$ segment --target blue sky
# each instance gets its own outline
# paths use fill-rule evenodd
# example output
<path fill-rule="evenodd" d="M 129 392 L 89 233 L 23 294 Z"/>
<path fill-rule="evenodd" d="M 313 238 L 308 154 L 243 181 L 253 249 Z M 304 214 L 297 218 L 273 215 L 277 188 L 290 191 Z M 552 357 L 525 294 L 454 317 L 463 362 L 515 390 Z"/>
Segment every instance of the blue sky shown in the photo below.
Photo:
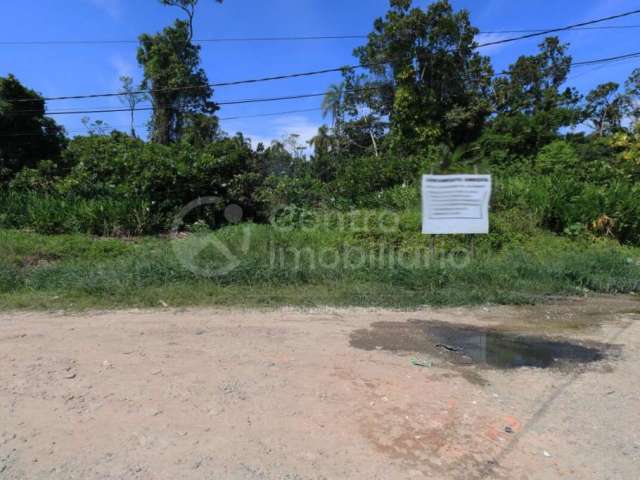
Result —
<path fill-rule="evenodd" d="M 164 7 L 156 0 L 22 0 L 18 2 L 4 2 L 0 9 L 0 41 L 77 40 L 135 40 L 141 32 L 158 32 L 182 13 L 177 9 Z M 195 38 L 306 35 L 368 34 L 375 18 L 384 14 L 389 0 L 226 0 L 221 6 L 212 0 L 201 0 L 195 22 Z M 110 44 L 106 45 L 74 45 L 0 46 L 0 76 L 12 73 L 28 86 L 47 96 L 116 91 L 119 87 L 119 75 L 128 74 L 140 81 L 141 71 L 136 63 L 136 44 Z M 203 66 L 211 82 L 232 80 L 335 67 L 353 62 L 352 50 L 363 40 L 326 40 L 322 41 L 247 43 L 204 43 L 201 52 Z M 474 24 L 482 30 L 534 29 L 561 26 L 638 8 L 638 2 L 630 0 L 539 0 L 527 2 L 508 0 L 453 0 L 454 7 L 469 9 Z M 230 134 L 240 130 L 256 141 L 269 141 L 295 132 L 308 139 L 324 121 L 316 111 L 271 117 L 223 121 L 221 127 Z M 571 44 L 570 51 L 576 61 L 619 55 L 638 50 L 640 29 L 575 31 L 561 34 L 561 38 Z M 292 95 L 324 91 L 329 84 L 340 79 L 339 73 L 321 76 L 215 89 L 214 99 L 219 101 L 266 96 Z M 612 80 L 622 83 L 640 61 L 636 60 L 603 67 L 588 67 L 571 72 L 570 84 L 585 92 L 602 82 Z M 301 100 L 223 107 L 219 113 L 221 117 L 257 114 L 319 107 L 319 97 Z M 539 38 L 484 49 L 498 72 L 521 55 L 535 53 Z M 116 97 L 90 100 L 51 102 L 50 109 L 69 109 L 117 108 L 121 105 Z M 91 114 L 92 120 L 102 119 L 115 128 L 128 129 L 127 113 Z M 55 117 L 72 135 L 82 133 L 81 115 Z M 640 25 L 639 15 L 611 22 L 605 25 Z M 505 34 L 482 35 L 479 41 L 489 41 L 510 36 Z M 136 124 L 145 124 L 146 114 L 137 113 Z M 415 5 L 426 6 L 429 1 L 419 0 Z"/>

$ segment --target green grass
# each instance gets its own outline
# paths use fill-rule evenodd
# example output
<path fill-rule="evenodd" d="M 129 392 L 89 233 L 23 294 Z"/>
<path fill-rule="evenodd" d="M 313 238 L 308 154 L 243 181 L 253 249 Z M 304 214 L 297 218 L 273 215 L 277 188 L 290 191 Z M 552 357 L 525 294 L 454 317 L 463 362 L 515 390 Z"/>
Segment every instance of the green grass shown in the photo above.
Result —
<path fill-rule="evenodd" d="M 0 309 L 72 309 L 101 308 L 215 305 L 251 307 L 302 306 L 378 306 L 412 308 L 422 305 L 462 305 L 486 303 L 516 304 L 540 302 L 548 295 L 573 295 L 587 292 L 620 293 L 640 291 L 640 249 L 624 247 L 607 240 L 572 240 L 537 231 L 515 236 L 502 230 L 479 239 L 477 257 L 462 267 L 454 266 L 450 258 L 442 255 L 466 245 L 464 237 L 439 238 L 437 258 L 428 257 L 428 239 L 418 233 L 415 215 L 408 213 L 397 231 L 384 232 L 374 227 L 356 230 L 330 224 L 314 229 L 295 228 L 284 232 L 269 225 L 239 225 L 218 230 L 215 235 L 237 256 L 237 266 L 224 275 L 203 277 L 186 268 L 176 255 L 174 246 L 168 238 L 148 237 L 131 240 L 93 238 L 85 235 L 45 235 L 13 230 L 0 230 Z M 210 244 L 191 259 L 198 268 L 211 269 L 225 264 L 225 257 Z M 179 252 L 194 252 L 203 236 L 193 235 L 177 243 Z M 407 254 L 423 254 L 423 262 L 417 264 L 395 262 L 399 248 Z M 245 237 L 249 239 L 247 249 L 242 248 Z M 358 262 L 361 253 L 366 254 L 364 262 Z M 317 257 L 325 254 L 324 265 Z M 342 260 L 334 264 L 334 257 Z"/>

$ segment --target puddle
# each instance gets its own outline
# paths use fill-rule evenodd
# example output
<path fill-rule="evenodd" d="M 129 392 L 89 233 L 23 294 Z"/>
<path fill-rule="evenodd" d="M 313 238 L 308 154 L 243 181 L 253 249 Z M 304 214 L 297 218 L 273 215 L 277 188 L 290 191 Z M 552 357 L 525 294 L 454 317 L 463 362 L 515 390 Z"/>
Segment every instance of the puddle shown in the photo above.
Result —
<path fill-rule="evenodd" d="M 354 331 L 351 337 L 351 346 L 367 350 L 379 349 L 397 352 L 416 352 L 440 356 L 458 364 L 472 364 L 503 369 L 510 369 L 522 367 L 532 367 L 541 368 L 558 367 L 564 364 L 584 364 L 598 361 L 603 359 L 610 345 L 593 343 L 581 344 L 569 341 L 552 340 L 541 337 L 502 332 L 490 329 L 465 325 L 456 325 L 442 322 L 410 320 L 406 323 L 388 322 L 379 322 L 372 324 L 372 328 Z"/>
<path fill-rule="evenodd" d="M 479 363 L 499 368 L 507 368 L 530 367 L 547 368 L 563 362 L 588 363 L 602 360 L 605 355 L 598 349 L 584 346 L 564 341 L 555 341 L 537 337 L 525 336 L 480 329 L 441 324 L 426 326 L 428 336 L 437 342 L 436 347 L 457 354 L 468 357 L 475 363 Z"/>

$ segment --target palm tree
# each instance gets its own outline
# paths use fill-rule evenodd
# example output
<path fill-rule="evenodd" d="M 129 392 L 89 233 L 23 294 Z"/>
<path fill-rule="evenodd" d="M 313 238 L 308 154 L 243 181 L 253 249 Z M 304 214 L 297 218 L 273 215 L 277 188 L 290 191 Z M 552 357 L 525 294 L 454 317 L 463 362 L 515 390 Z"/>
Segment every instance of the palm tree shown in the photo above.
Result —
<path fill-rule="evenodd" d="M 309 145 L 314 146 L 314 152 L 316 156 L 320 156 L 327 153 L 331 150 L 331 138 L 329 134 L 328 128 L 326 125 L 322 125 L 318 130 L 317 135 L 312 138 L 308 141 Z"/>
<path fill-rule="evenodd" d="M 343 82 L 340 83 L 330 85 L 325 94 L 321 106 L 323 117 L 331 114 L 332 118 L 332 129 L 335 136 L 336 144 L 336 152 L 339 154 L 341 150 L 341 128 L 343 121 L 343 100 L 345 87 Z"/>
<path fill-rule="evenodd" d="M 334 130 L 338 129 L 342 120 L 342 105 L 344 93 L 344 83 L 342 83 L 330 85 L 325 94 L 321 106 L 323 117 L 327 117 L 330 113 L 332 117 L 332 127 Z"/>

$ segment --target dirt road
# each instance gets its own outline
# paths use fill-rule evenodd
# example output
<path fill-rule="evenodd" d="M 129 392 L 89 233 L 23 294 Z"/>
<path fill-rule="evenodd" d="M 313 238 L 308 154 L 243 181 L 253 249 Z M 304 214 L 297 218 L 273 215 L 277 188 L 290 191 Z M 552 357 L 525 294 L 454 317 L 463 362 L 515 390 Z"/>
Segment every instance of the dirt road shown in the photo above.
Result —
<path fill-rule="evenodd" d="M 239 479 L 481 479 L 634 479 L 640 477 L 640 301 L 631 297 L 566 300 L 533 307 L 488 307 L 410 311 L 360 310 L 273 311 L 187 310 L 97 312 L 78 314 L 0 313 L 0 480 L 8 479 Z M 494 332 L 524 334 L 538 346 L 548 337 L 561 338 L 559 360 L 532 351 L 487 353 L 495 344 L 504 349 L 503 339 L 493 340 Z M 469 325 L 462 348 L 455 337 L 434 337 L 445 325 Z M 584 363 L 564 362 L 563 355 L 574 352 L 566 346 L 581 349 Z M 550 368 L 519 367 L 530 354 Z M 470 345 L 469 337 L 486 349 L 484 361 Z"/>

